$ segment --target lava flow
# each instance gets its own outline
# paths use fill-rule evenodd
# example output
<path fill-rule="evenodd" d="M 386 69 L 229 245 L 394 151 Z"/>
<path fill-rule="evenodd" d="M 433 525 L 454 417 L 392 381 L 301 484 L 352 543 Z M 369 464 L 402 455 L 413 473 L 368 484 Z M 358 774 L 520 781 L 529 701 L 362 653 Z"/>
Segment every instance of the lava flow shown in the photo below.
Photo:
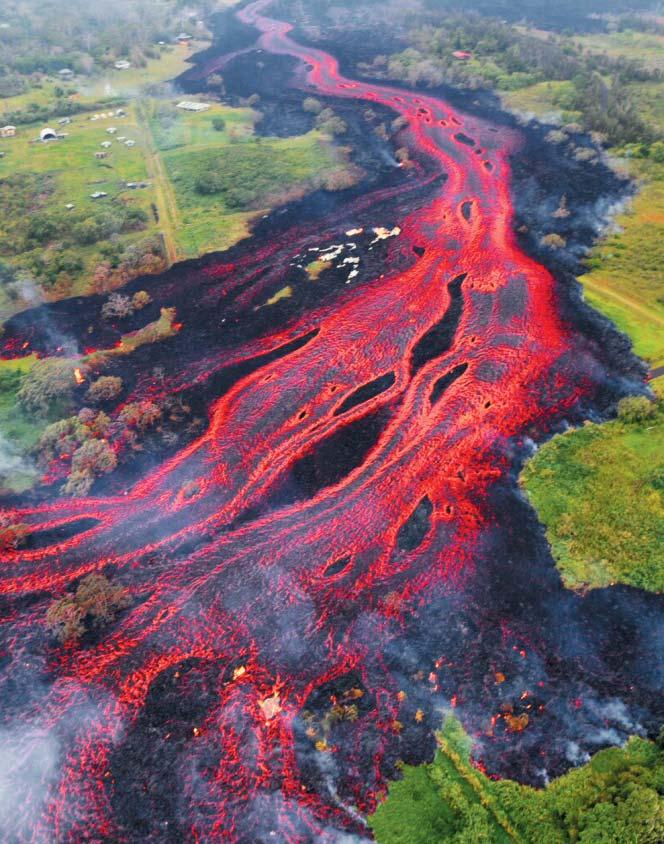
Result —
<path fill-rule="evenodd" d="M 539 539 L 525 549 L 532 557 L 532 580 L 550 591 L 542 604 L 528 592 L 526 614 L 473 587 L 494 571 L 493 589 L 519 594 L 529 566 L 510 562 L 510 544 L 519 547 L 519 526 L 504 520 L 499 495 L 510 485 L 515 451 L 524 437 L 542 435 L 595 395 L 603 378 L 602 365 L 560 317 L 556 283 L 549 271 L 521 251 L 513 234 L 509 157 L 518 150 L 519 133 L 458 113 L 434 97 L 344 78 L 330 55 L 301 47 L 288 36 L 290 25 L 263 17 L 266 1 L 244 8 L 240 18 L 260 31 L 259 47 L 303 62 L 294 84 L 321 97 L 386 107 L 407 120 L 404 137 L 422 164 L 417 182 L 421 195 L 393 231 L 381 232 L 385 216 L 374 220 L 376 241 L 392 233 L 385 267 L 279 328 L 223 351 L 186 341 L 196 329 L 187 318 L 170 348 L 184 351 L 160 390 L 177 393 L 235 365 L 239 375 L 210 405 L 207 431 L 121 494 L 19 508 L 11 514 L 37 532 L 71 526 L 58 540 L 5 554 L 0 583 L 5 602 L 1 694 L 13 702 L 0 735 L 3 758 L 14 759 L 8 775 L 24 783 L 14 827 L 16 841 L 130 841 L 337 842 L 369 838 L 364 821 L 400 758 L 416 761 L 429 757 L 442 707 L 453 705 L 481 742 L 488 771 L 506 773 L 521 766 L 520 748 L 528 747 L 528 772 L 558 764 L 564 751 L 547 734 L 578 744 L 613 693 L 614 669 L 595 640 L 570 653 L 559 637 L 543 630 L 554 604 L 569 608 L 569 630 L 580 620 L 582 598 L 565 597 Z M 49 602 L 82 576 L 102 570 L 130 590 L 131 605 L 108 630 L 80 648 L 45 645 L 44 615 Z M 230 291 L 249 291 L 297 260 L 312 232 L 302 223 L 231 266 L 218 262 L 197 272 L 208 302 Z M 325 223 L 332 242 L 343 243 L 374 213 L 411 186 L 371 191 Z M 645 694 L 622 706 L 623 721 L 648 715 Z M 472 605 L 486 595 L 491 608 Z M 523 531 L 534 531 L 529 513 Z"/>

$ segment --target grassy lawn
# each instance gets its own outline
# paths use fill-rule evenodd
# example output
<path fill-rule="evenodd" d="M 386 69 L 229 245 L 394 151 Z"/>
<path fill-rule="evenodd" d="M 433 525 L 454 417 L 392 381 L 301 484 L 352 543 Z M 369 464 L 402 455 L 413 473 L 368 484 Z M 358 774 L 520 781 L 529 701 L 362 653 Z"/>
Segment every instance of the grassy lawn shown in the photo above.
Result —
<path fill-rule="evenodd" d="M 564 581 L 569 588 L 601 587 L 618 582 L 657 592 L 664 591 L 664 428 L 664 406 L 655 419 L 642 424 L 615 421 L 600 426 L 592 424 L 557 437 L 544 445 L 526 466 L 522 475 L 522 482 L 546 529 L 555 559 Z M 664 383 L 660 389 L 664 395 Z"/>

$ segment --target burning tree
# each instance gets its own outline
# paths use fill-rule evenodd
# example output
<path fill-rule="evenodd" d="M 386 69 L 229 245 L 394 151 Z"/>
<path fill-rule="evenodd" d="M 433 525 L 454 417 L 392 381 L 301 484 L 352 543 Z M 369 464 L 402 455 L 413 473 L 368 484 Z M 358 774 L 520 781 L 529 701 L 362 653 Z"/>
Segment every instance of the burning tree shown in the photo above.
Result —
<path fill-rule="evenodd" d="M 68 358 L 53 357 L 38 360 L 30 370 L 23 378 L 17 394 L 18 401 L 25 410 L 45 416 L 50 412 L 54 405 L 68 405 L 74 390 L 77 385 L 76 370 L 81 368 L 79 362 Z"/>
<path fill-rule="evenodd" d="M 24 543 L 29 530 L 26 524 L 16 522 L 7 514 L 0 514 L 0 551 L 4 552 L 14 550 L 20 547 Z"/>

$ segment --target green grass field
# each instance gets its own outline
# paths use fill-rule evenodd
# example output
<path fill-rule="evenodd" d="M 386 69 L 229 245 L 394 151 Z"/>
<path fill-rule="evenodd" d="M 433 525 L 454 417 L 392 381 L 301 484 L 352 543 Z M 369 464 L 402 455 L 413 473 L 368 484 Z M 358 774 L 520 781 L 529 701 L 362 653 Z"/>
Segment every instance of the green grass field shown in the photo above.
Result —
<path fill-rule="evenodd" d="M 657 417 L 641 424 L 617 420 L 603 425 L 590 424 L 578 430 L 559 436 L 542 446 L 523 471 L 522 482 L 545 527 L 555 560 L 567 587 L 577 589 L 602 587 L 615 583 L 622 583 L 656 592 L 664 590 L 664 408 L 661 403 Z"/>

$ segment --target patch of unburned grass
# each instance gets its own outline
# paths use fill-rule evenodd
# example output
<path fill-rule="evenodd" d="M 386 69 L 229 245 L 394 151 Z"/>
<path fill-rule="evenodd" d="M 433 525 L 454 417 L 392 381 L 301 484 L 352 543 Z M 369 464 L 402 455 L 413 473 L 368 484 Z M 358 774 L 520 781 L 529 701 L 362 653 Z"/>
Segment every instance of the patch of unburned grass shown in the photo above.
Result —
<path fill-rule="evenodd" d="M 566 585 L 570 588 L 602 587 L 618 582 L 657 592 L 664 590 L 664 560 L 661 553 L 664 543 L 664 409 L 655 419 L 641 424 L 616 421 L 602 425 L 592 424 L 556 437 L 541 448 L 523 470 L 522 483 L 542 522 L 545 526 L 554 557 Z"/>
<path fill-rule="evenodd" d="M 225 249 L 249 233 L 248 223 L 277 203 L 280 195 L 287 196 L 306 192 L 322 174 L 338 165 L 338 157 L 333 147 L 316 132 L 288 139 L 271 138 L 233 142 L 225 131 L 220 133 L 201 128 L 199 138 L 209 138 L 210 144 L 169 150 L 161 155 L 174 189 L 181 225 L 176 237 L 184 254 L 200 254 L 207 251 Z M 216 193 L 201 194 L 196 187 L 199 176 L 213 172 L 221 187 Z M 244 196 L 252 198 L 245 203 Z"/>
<path fill-rule="evenodd" d="M 573 84 L 569 81 L 543 81 L 515 90 L 501 92 L 501 99 L 507 108 L 513 111 L 536 115 L 541 118 L 548 117 L 553 119 L 562 117 L 566 97 L 570 97 L 573 92 Z M 570 120 L 579 115 L 570 113 L 565 114 Z"/>

